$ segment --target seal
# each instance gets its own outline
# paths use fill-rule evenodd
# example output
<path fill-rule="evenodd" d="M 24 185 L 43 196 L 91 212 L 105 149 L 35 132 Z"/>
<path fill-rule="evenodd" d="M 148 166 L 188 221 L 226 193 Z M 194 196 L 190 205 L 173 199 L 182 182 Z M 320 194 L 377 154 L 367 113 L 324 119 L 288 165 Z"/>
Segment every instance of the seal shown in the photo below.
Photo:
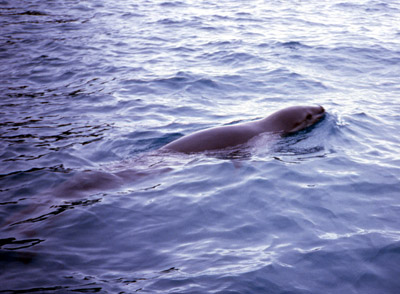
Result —
<path fill-rule="evenodd" d="M 219 127 L 202 130 L 180 138 L 160 148 L 160 150 L 164 150 L 185 153 L 190 153 L 210 151 L 232 147 L 245 143 L 256 136 L 266 132 L 275 133 L 282 135 L 290 134 L 306 128 L 318 122 L 324 115 L 326 110 L 321 106 L 293 106 L 278 111 L 262 119 L 250 122 L 239 124 Z"/>

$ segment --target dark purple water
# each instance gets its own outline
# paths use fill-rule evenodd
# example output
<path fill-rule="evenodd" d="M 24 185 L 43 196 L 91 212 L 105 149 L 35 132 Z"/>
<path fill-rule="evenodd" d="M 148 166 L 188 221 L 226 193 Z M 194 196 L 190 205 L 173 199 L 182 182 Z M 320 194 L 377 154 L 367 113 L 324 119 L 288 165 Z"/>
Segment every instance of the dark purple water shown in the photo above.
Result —
<path fill-rule="evenodd" d="M 9 1 L 0 2 L 0 293 L 341 293 L 400 293 L 400 144 L 399 87 L 400 65 L 400 5 L 395 1 L 253 1 L 244 3 L 232 1 L 77 1 Z M 285 138 L 265 137 L 248 150 L 232 154 L 167 155 L 157 152 L 158 148 L 178 137 L 204 128 L 261 118 L 287 105 L 324 105 L 327 117 L 313 128 Z"/>

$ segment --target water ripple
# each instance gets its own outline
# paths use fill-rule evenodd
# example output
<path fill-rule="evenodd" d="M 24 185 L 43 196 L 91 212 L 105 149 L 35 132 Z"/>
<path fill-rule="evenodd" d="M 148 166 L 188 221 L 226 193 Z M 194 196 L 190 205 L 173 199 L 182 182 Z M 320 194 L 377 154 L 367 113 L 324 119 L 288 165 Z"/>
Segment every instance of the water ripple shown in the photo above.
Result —
<path fill-rule="evenodd" d="M 394 1 L 272 2 L 196 1 L 51 1 L 1 1 L 0 8 L 0 238 L 1 293 L 51 292 L 248 293 L 315 293 L 395 293 L 399 286 L 399 212 L 398 193 L 400 189 L 399 130 L 398 84 L 400 55 L 398 40 L 400 6 Z M 300 105 L 323 105 L 327 112 L 325 119 L 313 127 L 291 136 L 265 135 L 243 148 L 192 155 L 170 154 L 157 151 L 166 143 L 201 129 L 250 121 L 264 117 L 285 106 Z"/>

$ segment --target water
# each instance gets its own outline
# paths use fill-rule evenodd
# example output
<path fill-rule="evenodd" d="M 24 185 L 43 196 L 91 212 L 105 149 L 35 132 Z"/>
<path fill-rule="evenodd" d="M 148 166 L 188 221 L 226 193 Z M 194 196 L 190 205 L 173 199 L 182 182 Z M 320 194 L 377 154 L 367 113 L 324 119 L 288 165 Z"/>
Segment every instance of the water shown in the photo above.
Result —
<path fill-rule="evenodd" d="M 0 1 L 0 136 L 0 249 L 0 293 L 66 293 L 71 292 L 138 293 L 398 293 L 400 289 L 400 193 L 400 106 L 398 102 L 400 67 L 400 5 L 395 1 L 230 1 L 61 1 L 9 1 Z M 325 119 L 313 128 L 285 138 L 264 138 L 249 150 L 232 154 L 167 155 L 156 152 L 158 148 L 178 137 L 204 128 L 261 118 L 288 105 L 324 105 L 328 113 Z"/>

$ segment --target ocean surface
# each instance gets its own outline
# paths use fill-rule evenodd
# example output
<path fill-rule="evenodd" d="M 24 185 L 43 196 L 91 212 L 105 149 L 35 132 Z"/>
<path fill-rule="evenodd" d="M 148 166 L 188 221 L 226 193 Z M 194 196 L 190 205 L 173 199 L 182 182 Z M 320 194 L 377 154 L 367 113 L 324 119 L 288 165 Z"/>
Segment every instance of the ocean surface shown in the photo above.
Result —
<path fill-rule="evenodd" d="M 0 293 L 339 293 L 400 293 L 400 3 L 394 0 L 224 1 L 88 0 L 0 0 Z M 234 152 L 201 153 L 188 155 L 162 153 L 157 150 L 172 140 L 205 128 L 251 121 L 292 105 L 322 105 L 327 111 L 326 118 L 313 127 L 287 137 L 266 136 L 250 147 Z"/>

